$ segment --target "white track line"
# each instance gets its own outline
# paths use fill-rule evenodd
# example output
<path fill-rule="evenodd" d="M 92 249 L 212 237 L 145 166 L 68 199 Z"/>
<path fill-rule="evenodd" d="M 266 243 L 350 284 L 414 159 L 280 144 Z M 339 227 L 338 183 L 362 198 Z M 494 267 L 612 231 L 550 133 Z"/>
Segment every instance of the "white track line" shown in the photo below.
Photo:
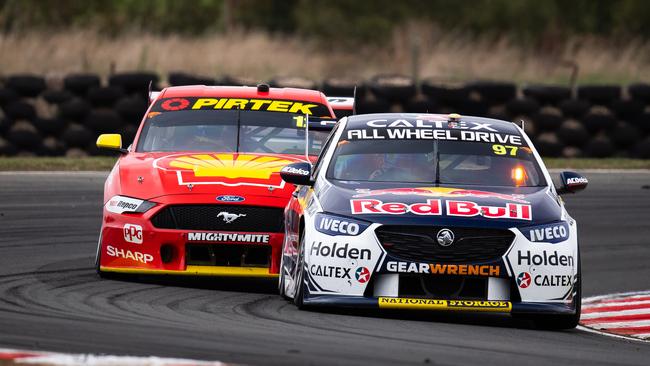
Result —
<path fill-rule="evenodd" d="M 645 309 L 623 310 L 618 311 L 604 312 L 589 313 L 585 313 L 581 315 L 581 319 L 589 319 L 609 317 L 616 316 L 633 315 L 650 314 L 650 308 Z"/>
<path fill-rule="evenodd" d="M 624 301 L 618 302 L 613 302 L 601 303 L 585 305 L 582 309 L 587 309 L 607 307 L 616 306 L 640 305 L 646 304 L 650 306 L 650 300 L 645 300 L 641 301 L 634 301 L 622 302 Z"/>
<path fill-rule="evenodd" d="M 617 322 L 593 323 L 587 325 L 590 327 L 600 329 L 628 328 L 635 327 L 650 326 L 650 320 L 641 320 L 639 321 L 631 321 Z"/>

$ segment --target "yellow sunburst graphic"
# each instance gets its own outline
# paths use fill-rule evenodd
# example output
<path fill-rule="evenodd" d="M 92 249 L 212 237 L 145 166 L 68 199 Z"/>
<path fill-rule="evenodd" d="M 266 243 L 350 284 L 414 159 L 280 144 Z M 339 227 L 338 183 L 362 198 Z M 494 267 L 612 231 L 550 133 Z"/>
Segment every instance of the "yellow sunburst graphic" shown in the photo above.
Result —
<path fill-rule="evenodd" d="M 232 179 L 238 178 L 261 179 L 269 179 L 273 173 L 279 172 L 281 168 L 289 164 L 293 163 L 293 161 L 277 157 L 240 154 L 196 154 L 178 157 L 169 163 L 170 167 L 193 171 L 196 177 L 222 177 Z"/>

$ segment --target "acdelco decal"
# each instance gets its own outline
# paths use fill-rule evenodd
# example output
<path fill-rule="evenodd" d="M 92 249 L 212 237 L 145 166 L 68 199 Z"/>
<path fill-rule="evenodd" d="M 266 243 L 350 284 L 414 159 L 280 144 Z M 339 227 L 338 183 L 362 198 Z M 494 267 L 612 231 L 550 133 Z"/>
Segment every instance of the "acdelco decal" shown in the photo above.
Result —
<path fill-rule="evenodd" d="M 409 298 L 401 298 L 379 297 L 378 302 L 379 308 L 392 309 L 409 309 L 432 310 L 472 311 L 501 312 L 510 312 L 512 308 L 512 304 L 507 301 L 471 300 L 445 300 L 431 299 Z"/>
<path fill-rule="evenodd" d="M 170 112 L 170 111 L 191 110 L 243 110 L 260 111 L 277 112 L 326 116 L 330 114 L 328 108 L 320 104 L 301 101 L 266 99 L 226 98 L 169 98 L 160 100 L 154 108 L 154 110 Z"/>
<path fill-rule="evenodd" d="M 450 200 L 446 202 L 446 212 L 447 216 L 468 217 L 480 216 L 491 219 L 507 219 L 532 220 L 532 215 L 531 206 L 526 204 L 512 203 L 508 203 L 504 206 L 494 206 L 480 205 L 471 201 L 454 201 Z M 352 199 L 350 202 L 352 214 L 382 214 L 399 215 L 411 213 L 418 215 L 441 215 L 441 201 L 429 199 L 424 203 L 417 203 L 409 204 L 398 202 L 393 202 L 385 203 L 381 200 L 369 199 Z"/>
<path fill-rule="evenodd" d="M 387 261 L 386 266 L 386 270 L 390 272 L 403 273 L 435 274 L 444 275 L 478 276 L 487 276 L 498 277 L 500 274 L 500 266 L 496 265 L 467 265 L 463 264 L 459 265 L 453 264 L 435 264 L 408 262 Z"/>
<path fill-rule="evenodd" d="M 284 182 L 281 178 L 279 172 L 283 167 L 295 161 L 279 157 L 242 154 L 220 153 L 222 154 L 182 154 L 165 156 L 154 161 L 154 167 L 162 170 L 176 172 L 179 185 L 219 184 L 229 186 L 256 186 L 280 188 L 284 188 Z"/>

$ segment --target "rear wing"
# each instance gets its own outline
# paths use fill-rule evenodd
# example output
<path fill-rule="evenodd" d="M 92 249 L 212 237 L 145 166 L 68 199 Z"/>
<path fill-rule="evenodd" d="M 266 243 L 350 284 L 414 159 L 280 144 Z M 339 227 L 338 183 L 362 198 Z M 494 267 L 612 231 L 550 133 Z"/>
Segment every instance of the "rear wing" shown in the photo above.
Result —
<path fill-rule="evenodd" d="M 355 97 L 326 97 L 327 101 L 333 110 L 337 118 L 340 118 L 351 115 L 355 113 Z"/>
<path fill-rule="evenodd" d="M 338 120 L 334 119 L 330 119 L 314 117 L 309 116 L 308 121 L 308 129 L 318 131 L 331 131 L 335 126 Z"/>

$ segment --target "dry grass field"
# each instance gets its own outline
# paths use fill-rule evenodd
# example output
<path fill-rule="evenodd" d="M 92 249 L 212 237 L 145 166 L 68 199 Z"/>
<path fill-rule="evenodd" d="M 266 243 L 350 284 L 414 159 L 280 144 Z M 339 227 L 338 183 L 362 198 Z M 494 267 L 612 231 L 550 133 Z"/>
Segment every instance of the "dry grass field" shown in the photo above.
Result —
<path fill-rule="evenodd" d="M 382 46 L 367 46 L 350 50 L 264 33 L 236 32 L 188 38 L 134 33 L 113 38 L 102 36 L 92 30 L 82 30 L 53 33 L 0 34 L 0 75 L 26 72 L 54 76 L 75 72 L 91 72 L 107 75 L 114 64 L 115 71 L 150 70 L 163 74 L 173 71 L 183 71 L 205 76 L 231 75 L 265 81 L 274 76 L 299 76 L 319 80 L 327 77 L 338 76 L 362 79 L 381 73 L 400 73 L 411 75 L 413 68 L 413 45 L 418 44 L 418 73 L 420 77 L 433 77 L 443 80 L 462 80 L 479 79 L 512 80 L 519 82 L 544 82 L 567 83 L 572 72 L 566 61 L 574 62 L 580 66 L 579 83 L 624 83 L 650 80 L 650 43 L 633 40 L 607 40 L 594 38 L 550 39 L 540 46 L 529 47 L 511 42 L 507 39 L 471 39 L 465 36 L 439 32 L 427 26 L 415 26 L 395 32 L 393 37 Z"/>

